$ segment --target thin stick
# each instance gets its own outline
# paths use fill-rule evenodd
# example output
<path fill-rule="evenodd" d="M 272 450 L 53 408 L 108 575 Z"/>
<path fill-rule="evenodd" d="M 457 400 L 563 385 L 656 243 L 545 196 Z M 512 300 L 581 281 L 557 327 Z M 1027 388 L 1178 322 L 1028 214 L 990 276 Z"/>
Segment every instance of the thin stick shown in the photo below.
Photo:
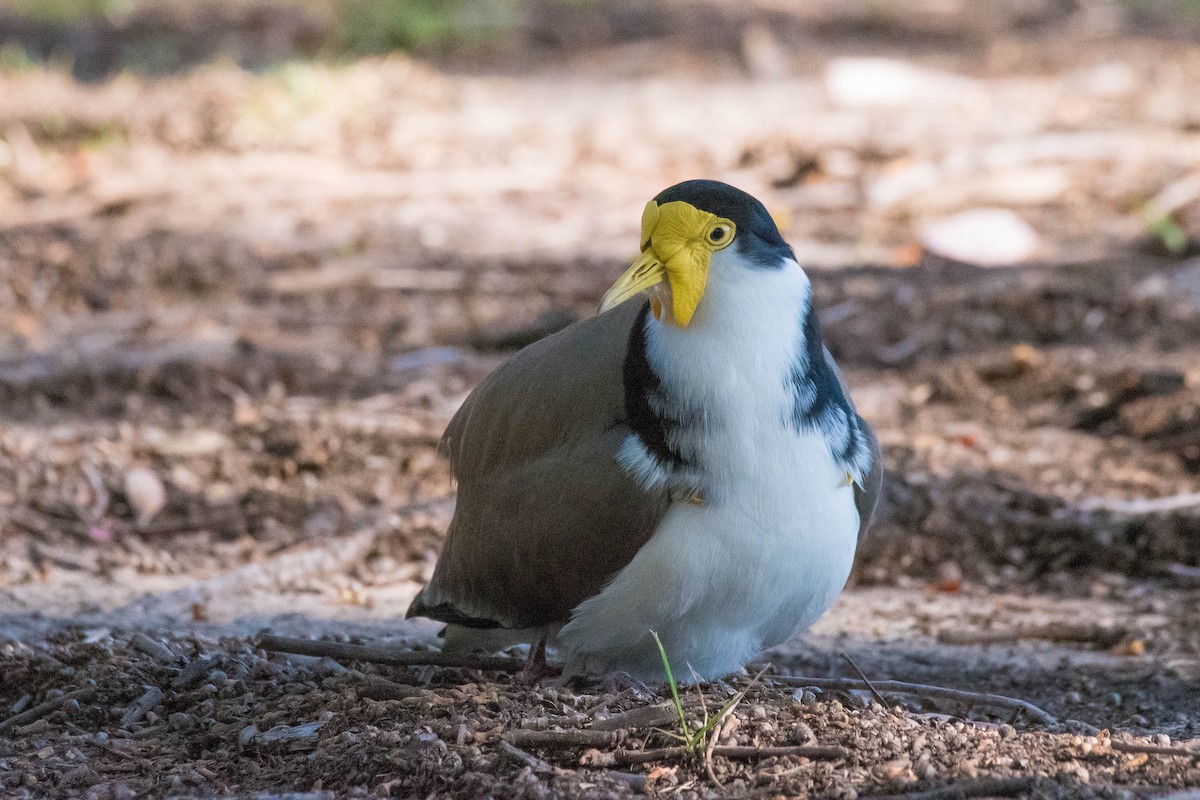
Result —
<path fill-rule="evenodd" d="M 359 661 L 396 666 L 432 666 L 516 672 L 521 672 L 525 663 L 523 659 L 462 653 L 448 653 L 433 651 L 414 651 L 368 645 L 356 645 L 325 641 L 303 639 L 265 634 L 258 641 L 259 646 L 269 651 L 319 657 L 326 656 L 339 660 Z"/>
<path fill-rule="evenodd" d="M 604 699 L 581 712 L 585 716 L 592 717 L 599 711 L 610 705 L 615 704 L 633 695 L 637 687 L 631 686 L 608 698 Z"/>
<path fill-rule="evenodd" d="M 528 766 L 536 772 L 551 773 L 568 771 L 553 766 L 547 762 L 521 749 L 505 739 L 501 739 L 498 744 L 503 752 Z"/>
<path fill-rule="evenodd" d="M 86 687 L 65 694 L 53 700 L 49 700 L 0 722 L 0 734 L 5 733 L 11 729 L 28 723 L 45 716 L 72 701 L 88 701 L 96 692 L 95 687 Z"/>
<path fill-rule="evenodd" d="M 741 690 L 731 702 L 726 703 L 720 711 L 711 728 L 704 755 L 704 764 L 706 773 L 710 780 L 719 787 L 724 786 L 716 777 L 713 763 L 713 759 L 721 729 L 726 719 L 744 699 L 749 690 L 756 685 L 771 664 L 767 664 L 762 667 L 746 687 Z"/>
<path fill-rule="evenodd" d="M 844 748 L 835 746 L 792 746 L 770 747 L 738 746 L 716 746 L 713 751 L 714 756 L 736 759 L 747 759 L 781 757 L 804 757 L 814 759 L 843 759 L 849 757 L 850 752 Z M 608 756 L 595 763 L 628 765 L 675 759 L 690 755 L 690 751 L 684 746 L 676 746 L 646 750 L 618 749 L 602 756 Z"/>
<path fill-rule="evenodd" d="M 1166 570 L 1169 576 L 1173 578 L 1177 582 L 1189 586 L 1195 586 L 1200 587 L 1200 567 L 1190 566 L 1179 563 L 1173 563 L 1168 565 Z"/>
<path fill-rule="evenodd" d="M 1118 752 L 1137 754 L 1144 754 L 1200 758 L 1200 749 L 1191 749 L 1183 747 L 1174 747 L 1110 740 L 1111 749 Z"/>
<path fill-rule="evenodd" d="M 500 749 L 507 755 L 530 767 L 534 772 L 549 773 L 559 776 L 575 776 L 575 771 L 555 766 L 522 749 L 506 739 L 502 738 L 499 742 Z M 603 774 L 613 780 L 626 784 L 639 791 L 645 787 L 646 780 L 644 776 L 615 771 L 607 771 Z"/>
<path fill-rule="evenodd" d="M 1079 503 L 1079 510 L 1087 512 L 1101 510 L 1125 514 L 1138 515 L 1170 512 L 1200 506 L 1200 492 L 1192 492 L 1157 498 L 1141 498 L 1130 500 L 1102 497 L 1087 498 Z"/>
<path fill-rule="evenodd" d="M 1078 624 L 1063 622 L 1054 622 L 1044 625 L 1005 630 L 963 631 L 952 629 L 940 631 L 937 636 L 939 642 L 953 645 L 1011 643 L 1023 640 L 1042 640 L 1089 644 L 1101 647 L 1110 647 L 1120 642 L 1130 632 L 1125 629 L 1089 624 Z"/>
<path fill-rule="evenodd" d="M 848 653 L 843 652 L 841 655 L 867 686 L 878 702 L 886 709 L 888 703 L 849 655 Z"/>
<path fill-rule="evenodd" d="M 928 790 L 889 795 L 874 796 L 863 800 L 954 800 L 958 798 L 1005 796 L 1012 796 L 1026 793 L 1035 788 L 1037 779 L 1031 776 L 1022 777 L 990 778 L 960 783 Z"/>
<path fill-rule="evenodd" d="M 1004 708 L 1019 709 L 1044 724 L 1057 726 L 1058 720 L 1047 712 L 1027 701 L 997 694 L 973 692 L 944 687 L 893 680 L 874 681 L 877 690 L 923 697 L 947 699 L 970 704 L 980 704 Z M 771 676 L 771 680 L 792 686 L 807 687 L 836 690 L 854 690 L 864 688 L 860 679 L 844 678 L 818 678 L 798 676 Z"/>
<path fill-rule="evenodd" d="M 603 719 L 595 720 L 592 725 L 592 730 L 609 731 L 628 728 L 648 728 L 666 725 L 678 719 L 676 711 L 672 705 L 664 703 L 648 706 L 640 706 Z M 690 702 L 685 704 L 685 710 L 691 710 L 696 706 Z"/>
<path fill-rule="evenodd" d="M 156 686 L 148 686 L 146 690 L 125 712 L 120 722 L 121 728 L 127 730 L 134 724 L 140 721 L 164 699 L 165 695 L 163 691 Z"/>

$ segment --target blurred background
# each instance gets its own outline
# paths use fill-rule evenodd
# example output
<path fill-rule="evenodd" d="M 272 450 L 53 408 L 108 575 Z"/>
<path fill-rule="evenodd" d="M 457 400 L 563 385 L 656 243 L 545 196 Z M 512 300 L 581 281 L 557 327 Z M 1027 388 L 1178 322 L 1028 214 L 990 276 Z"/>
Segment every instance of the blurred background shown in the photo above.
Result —
<path fill-rule="evenodd" d="M 813 0 L 213 0 L 0 0 L 0 640 L 77 642 L 139 629 L 206 643 L 269 626 L 295 634 L 358 630 L 427 637 L 434 628 L 396 620 L 430 571 L 453 504 L 448 472 L 434 445 L 459 402 L 506 354 L 587 314 L 634 254 L 642 205 L 667 185 L 696 176 L 727 180 L 764 200 L 814 281 L 825 335 L 885 447 L 889 474 L 881 520 L 861 557 L 853 589 L 790 659 L 828 669 L 820 642 L 835 641 L 879 676 L 995 675 L 1002 661 L 1014 685 L 1078 718 L 1195 735 L 1200 677 L 1200 226 L 1200 3 L 1193 0 Z"/>

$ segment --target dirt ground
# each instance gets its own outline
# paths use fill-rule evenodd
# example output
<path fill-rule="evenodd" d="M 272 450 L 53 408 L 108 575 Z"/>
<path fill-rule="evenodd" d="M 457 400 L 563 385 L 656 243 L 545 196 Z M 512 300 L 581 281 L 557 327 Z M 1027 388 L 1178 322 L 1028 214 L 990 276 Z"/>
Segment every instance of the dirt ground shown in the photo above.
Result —
<path fill-rule="evenodd" d="M 1200 45 L 1193 19 L 1155 14 L 1162 4 L 1022 3 L 792 4 L 541 4 L 544 15 L 493 45 L 334 64 L 296 61 L 255 74 L 222 62 L 151 80 L 124 74 L 90 85 L 52 68 L 0 71 L 0 792 L 4 797 L 790 797 L 1157 797 L 1200 787 L 1200 108 Z M 753 757 L 664 755 L 639 764 L 630 752 L 676 745 L 662 692 L 604 684 L 530 687 L 506 671 L 403 667 L 266 652 L 262 632 L 424 649 L 436 644 L 436 625 L 400 618 L 431 569 L 454 504 L 447 467 L 434 450 L 441 430 L 470 388 L 516 348 L 588 314 L 634 251 L 641 205 L 666 185 L 698 175 L 728 180 L 764 198 L 814 279 L 825 336 L 883 444 L 888 472 L 880 518 L 839 603 L 805 638 L 763 656 L 766 673 L 702 687 L 709 713 L 746 691 L 716 737 L 721 747 L 830 746 L 830 753 L 761 750 Z M 1011 209 L 1036 237 L 1016 266 L 976 266 L 943 256 L 929 226 L 984 206 Z M 922 694 L 820 688 L 785 676 L 855 677 L 850 660 L 869 677 L 998 694 L 1032 703 L 1046 714 Z M 576 744 L 520 739 L 529 731 L 561 729 Z"/>

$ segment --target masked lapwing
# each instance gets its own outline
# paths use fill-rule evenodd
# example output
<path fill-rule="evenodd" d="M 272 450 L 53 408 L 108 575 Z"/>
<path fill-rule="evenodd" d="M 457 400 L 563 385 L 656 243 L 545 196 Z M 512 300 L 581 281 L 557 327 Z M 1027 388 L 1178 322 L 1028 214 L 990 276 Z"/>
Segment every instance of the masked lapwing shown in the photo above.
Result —
<path fill-rule="evenodd" d="M 693 180 L 668 188 L 648 203 L 642 215 L 640 255 L 604 296 L 599 314 L 524 348 L 477 386 L 451 421 L 442 441 L 458 486 L 457 508 L 431 581 L 415 599 L 407 614 L 446 621 L 446 648 L 489 648 L 548 636 L 569 675 L 620 671 L 644 681 L 663 681 L 662 660 L 651 632 L 658 633 L 676 673 L 710 680 L 738 670 L 755 655 L 805 630 L 829 608 L 844 585 L 876 504 L 882 477 L 877 439 L 851 403 L 847 386 L 822 341 L 810 282 L 762 203 L 741 190 L 715 181 Z"/>

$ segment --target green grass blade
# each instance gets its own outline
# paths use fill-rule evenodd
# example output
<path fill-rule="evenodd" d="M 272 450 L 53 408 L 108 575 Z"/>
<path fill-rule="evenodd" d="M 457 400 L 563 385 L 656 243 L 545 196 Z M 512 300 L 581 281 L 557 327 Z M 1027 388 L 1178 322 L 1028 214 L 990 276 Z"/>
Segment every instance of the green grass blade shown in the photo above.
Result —
<path fill-rule="evenodd" d="M 670 687 L 674 705 L 680 719 L 681 731 L 685 741 L 691 743 L 685 713 L 665 648 L 657 632 L 651 630 L 650 632 L 656 642 L 664 668 L 667 680 Z"/>

